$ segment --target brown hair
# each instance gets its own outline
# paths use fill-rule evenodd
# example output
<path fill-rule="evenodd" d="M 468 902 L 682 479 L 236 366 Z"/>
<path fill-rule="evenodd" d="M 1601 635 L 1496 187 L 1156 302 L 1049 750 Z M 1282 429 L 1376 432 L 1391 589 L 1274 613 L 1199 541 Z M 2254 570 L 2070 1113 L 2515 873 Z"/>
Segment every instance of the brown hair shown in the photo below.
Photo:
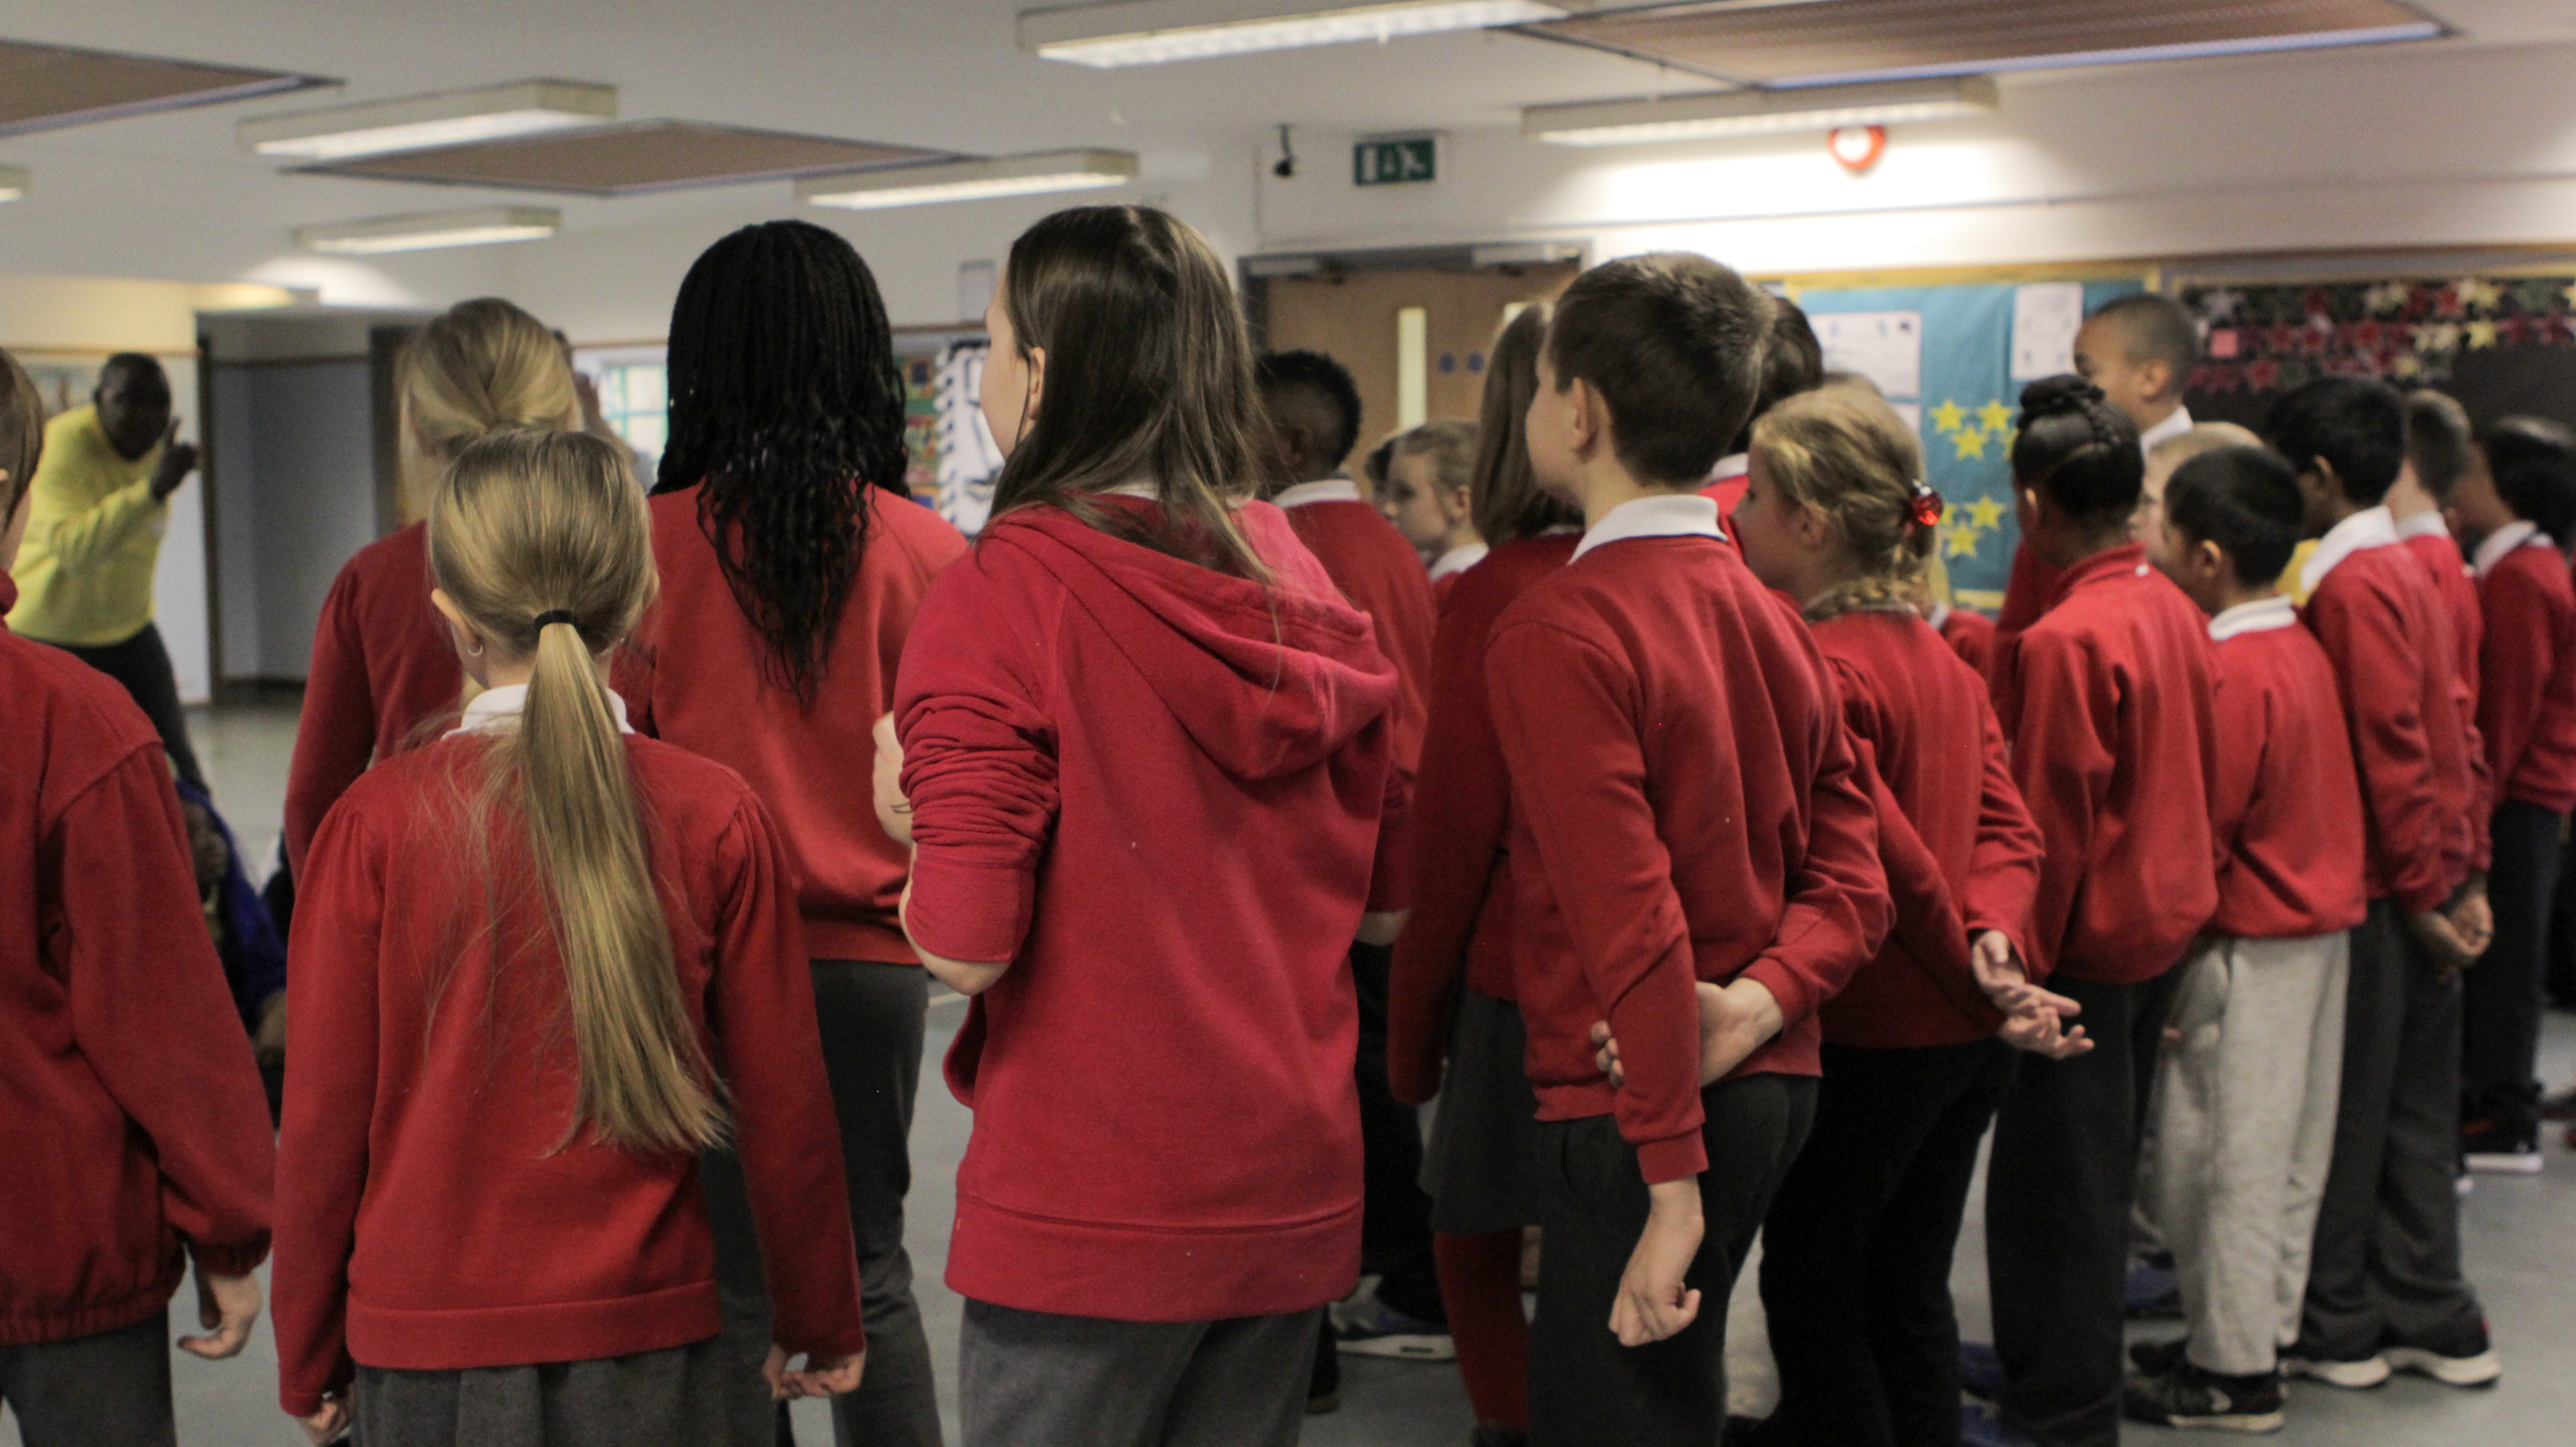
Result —
<path fill-rule="evenodd" d="M 2437 502 L 2447 503 L 2460 476 L 2468 467 L 2477 436 L 2465 408 L 2457 400 L 2437 390 L 2420 389 L 2406 395 L 2407 454 L 2414 467 L 2417 481 Z"/>
<path fill-rule="evenodd" d="M 0 350 L 0 470 L 7 474 L 0 481 L 0 530 L 4 530 L 26 492 L 39 462 L 44 439 L 45 418 L 42 400 L 37 388 L 18 360 L 6 350 Z"/>
<path fill-rule="evenodd" d="M 1554 528 L 1580 525 L 1581 513 L 1572 505 L 1539 488 L 1529 462 L 1526 439 L 1526 418 L 1537 389 L 1536 363 L 1546 344 L 1554 308 L 1547 302 L 1532 303 L 1502 328 L 1492 348 L 1481 401 L 1479 446 L 1471 486 L 1472 520 L 1480 537 L 1492 546 L 1540 535 Z"/>
<path fill-rule="evenodd" d="M 2237 424 L 2222 422 L 2196 424 L 2185 432 L 2161 440 L 2146 453 L 2147 467 L 2167 466 L 2168 482 L 2171 472 L 2190 460 L 2209 453 L 2233 447 L 2262 447 L 2261 439 L 2249 429 Z"/>
<path fill-rule="evenodd" d="M 1755 422 L 1752 443 L 1768 481 L 1789 505 L 1813 509 L 1831 523 L 1859 572 L 1805 606 L 1812 623 L 1859 609 L 1914 609 L 1923 595 L 1925 569 L 1936 530 L 1917 520 L 1923 462 L 1917 439 L 1894 409 L 1873 391 L 1847 386 L 1831 386 L 1789 397 Z"/>
<path fill-rule="evenodd" d="M 1480 445 L 1479 423 L 1461 419 L 1441 419 L 1428 422 L 1401 435 L 1395 443 L 1394 457 L 1428 456 L 1435 462 L 1438 489 L 1446 494 L 1472 488 Z"/>
<path fill-rule="evenodd" d="M 647 825 L 615 714 L 594 659 L 625 637 L 658 591 L 647 506 L 619 449 L 582 431 L 509 430 L 467 443 L 441 481 L 427 519 L 431 569 L 438 586 L 496 649 L 535 662 L 518 728 L 497 734 L 487 751 L 485 784 L 468 817 L 472 841 L 489 840 L 482 823 L 497 808 L 519 815 L 562 963 L 580 1080 L 567 1142 L 588 1124 L 610 1145 L 645 1151 L 690 1150 L 718 1142 L 725 1119 L 710 1067 L 683 1003 L 668 922 L 655 886 Z"/>
<path fill-rule="evenodd" d="M 1827 380 L 1821 343 L 1803 309 L 1785 298 L 1773 297 L 1773 322 L 1762 352 L 1761 373 L 1752 415 L 1756 420 L 1786 398 L 1823 386 Z M 1752 423 L 1749 419 L 1730 447 L 1730 452 L 1746 452 L 1750 448 Z"/>
<path fill-rule="evenodd" d="M 1075 208 L 1046 217 L 1014 241 L 1004 270 L 1002 300 L 1020 349 L 1048 352 L 1044 402 L 995 484 L 994 517 L 1033 505 L 1059 505 L 1096 529 L 1225 573 L 1266 582 L 1270 574 L 1235 524 L 1232 505 L 1255 496 L 1271 467 L 1268 427 L 1254 380 L 1254 354 L 1240 309 L 1218 256 L 1197 231 L 1157 208 L 1130 205 Z M 1149 517 L 1096 502 L 1096 495 L 1142 479 L 1157 484 L 1161 506 Z"/>
<path fill-rule="evenodd" d="M 1578 277 L 1557 301 L 1547 350 L 1560 390 L 1579 378 L 1593 388 L 1607 405 L 1619 461 L 1642 482 L 1676 485 L 1703 480 L 1746 424 L 1760 387 L 1763 351 L 1776 310 L 1773 299 L 1715 260 L 1673 251 L 1605 263 Z"/>
<path fill-rule="evenodd" d="M 444 469 L 475 439 L 505 428 L 545 427 L 578 430 L 584 425 L 577 387 L 563 345 L 539 320 L 507 300 L 484 297 L 455 305 L 420 328 L 405 343 L 400 368 L 403 425 L 400 443 L 408 505 L 420 506 Z"/>

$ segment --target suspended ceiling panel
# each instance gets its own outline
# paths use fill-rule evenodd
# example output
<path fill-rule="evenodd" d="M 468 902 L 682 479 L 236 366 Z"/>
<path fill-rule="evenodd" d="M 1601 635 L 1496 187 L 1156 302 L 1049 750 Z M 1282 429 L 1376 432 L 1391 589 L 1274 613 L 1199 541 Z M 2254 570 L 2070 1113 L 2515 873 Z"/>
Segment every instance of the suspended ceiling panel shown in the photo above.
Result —
<path fill-rule="evenodd" d="M 683 121 L 647 120 L 299 168 L 313 174 L 613 197 L 953 160 L 950 152 Z"/>
<path fill-rule="evenodd" d="M 1613 50 L 1721 78 L 1763 84 L 1972 73 L 1997 70 L 2426 38 L 2446 33 L 2421 12 L 2389 0 L 1930 0 L 1826 0 L 1749 8 L 1737 3 L 1678 4 L 1600 14 L 1530 27 L 1523 32 Z"/>
<path fill-rule="evenodd" d="M 306 75 L 0 40 L 0 136 L 15 135 L 159 111 L 238 100 L 328 83 Z"/>

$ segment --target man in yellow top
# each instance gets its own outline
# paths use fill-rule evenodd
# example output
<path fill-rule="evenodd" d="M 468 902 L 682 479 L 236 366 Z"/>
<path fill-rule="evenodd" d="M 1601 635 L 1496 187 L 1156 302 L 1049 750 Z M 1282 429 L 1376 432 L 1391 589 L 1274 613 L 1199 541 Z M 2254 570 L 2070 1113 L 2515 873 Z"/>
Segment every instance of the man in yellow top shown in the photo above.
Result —
<path fill-rule="evenodd" d="M 28 533 L 13 572 L 21 596 L 6 620 L 12 632 L 62 648 L 121 683 L 153 722 L 179 775 L 203 789 L 205 780 L 189 742 L 172 666 L 153 619 L 152 582 L 168 517 L 168 499 L 197 467 L 197 448 L 175 440 L 170 383 L 160 364 L 147 354 L 121 353 L 104 363 L 91 406 L 68 411 L 47 424 L 43 454 L 32 481 Z"/>

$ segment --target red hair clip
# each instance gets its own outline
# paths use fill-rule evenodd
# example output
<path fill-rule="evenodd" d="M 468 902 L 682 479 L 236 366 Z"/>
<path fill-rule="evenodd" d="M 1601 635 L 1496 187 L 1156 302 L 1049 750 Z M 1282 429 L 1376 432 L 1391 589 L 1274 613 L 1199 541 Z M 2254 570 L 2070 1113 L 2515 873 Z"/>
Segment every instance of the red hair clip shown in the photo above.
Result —
<path fill-rule="evenodd" d="M 1914 483 L 1911 519 L 1916 526 L 1929 529 L 1938 526 L 1945 513 L 1945 499 L 1926 483 L 1918 480 Z"/>

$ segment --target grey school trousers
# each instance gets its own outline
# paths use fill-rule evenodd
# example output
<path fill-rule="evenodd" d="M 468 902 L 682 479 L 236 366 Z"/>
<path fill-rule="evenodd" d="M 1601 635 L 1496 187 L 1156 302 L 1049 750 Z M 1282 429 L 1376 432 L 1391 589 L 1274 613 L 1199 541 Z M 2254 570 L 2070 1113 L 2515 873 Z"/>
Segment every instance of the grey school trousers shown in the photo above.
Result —
<path fill-rule="evenodd" d="M 2187 964 L 2171 1022 L 2181 1041 L 2167 1044 L 2158 1070 L 2149 1205 L 2174 1256 L 2189 1327 L 2188 1357 L 2203 1370 L 2234 1376 L 2267 1374 L 2298 1333 L 2315 1224 L 2332 1158 L 2342 1065 L 2350 936 L 2337 934 L 2285 939 L 2215 938 Z"/>
<path fill-rule="evenodd" d="M 170 1447 L 175 1442 L 168 1314 L 158 1312 L 129 1326 L 69 1340 L 21 1345 L 0 1345 L 0 1401 L 15 1415 L 21 1441 L 28 1447 Z"/>
<path fill-rule="evenodd" d="M 1295 1447 L 1302 1427 L 1321 1310 L 1200 1323 L 1127 1322 L 1022 1310 L 968 1299 L 961 1332 L 960 1390 L 965 1447 Z"/>

